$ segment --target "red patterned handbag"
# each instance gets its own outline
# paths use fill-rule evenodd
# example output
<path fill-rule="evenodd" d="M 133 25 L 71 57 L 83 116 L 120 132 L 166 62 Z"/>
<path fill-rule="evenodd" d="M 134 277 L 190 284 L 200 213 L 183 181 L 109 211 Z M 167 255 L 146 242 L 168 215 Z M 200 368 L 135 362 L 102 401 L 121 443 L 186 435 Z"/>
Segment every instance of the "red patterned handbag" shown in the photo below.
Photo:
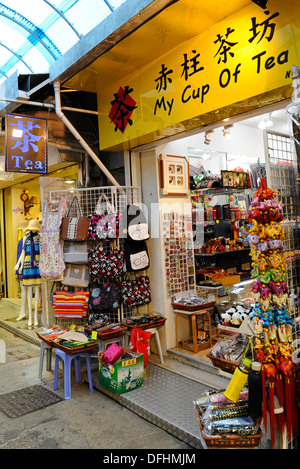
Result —
<path fill-rule="evenodd" d="M 102 194 L 98 201 L 97 205 L 93 214 L 89 215 L 88 239 L 98 240 L 105 239 L 114 239 L 118 237 L 119 233 L 119 213 L 117 213 L 113 205 L 106 196 L 107 195 Z"/>
<path fill-rule="evenodd" d="M 121 282 L 121 293 L 123 304 L 129 307 L 132 307 L 145 305 L 151 302 L 151 298 L 150 281 L 148 276 L 139 276 L 134 280 L 126 279 Z"/>
<path fill-rule="evenodd" d="M 105 252 L 101 246 L 100 248 L 90 249 L 89 252 L 89 267 L 90 275 L 95 276 L 118 277 L 123 274 L 124 258 L 124 254 L 122 250 L 115 249 L 110 252 Z"/>

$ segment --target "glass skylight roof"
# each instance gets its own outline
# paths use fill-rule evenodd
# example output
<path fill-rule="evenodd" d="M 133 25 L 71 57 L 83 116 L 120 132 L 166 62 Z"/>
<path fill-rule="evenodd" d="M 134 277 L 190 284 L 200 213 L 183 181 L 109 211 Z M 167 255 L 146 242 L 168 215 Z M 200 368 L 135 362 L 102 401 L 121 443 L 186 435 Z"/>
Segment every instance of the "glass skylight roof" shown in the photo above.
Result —
<path fill-rule="evenodd" d="M 78 41 L 117 8 L 127 0 L 6 0 L 0 3 L 0 82 L 17 70 L 19 74 L 40 73 L 48 73 L 49 67 L 53 62 L 66 52 Z"/>

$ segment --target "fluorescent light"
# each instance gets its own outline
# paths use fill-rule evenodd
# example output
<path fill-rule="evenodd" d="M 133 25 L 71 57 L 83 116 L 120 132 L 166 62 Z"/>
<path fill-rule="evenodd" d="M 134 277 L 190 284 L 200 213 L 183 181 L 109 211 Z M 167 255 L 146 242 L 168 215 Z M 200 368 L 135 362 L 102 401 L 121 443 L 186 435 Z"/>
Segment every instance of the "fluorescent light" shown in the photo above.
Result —
<path fill-rule="evenodd" d="M 12 137 L 17 138 L 22 138 L 23 134 L 23 131 L 20 129 L 13 129 L 12 133 Z"/>

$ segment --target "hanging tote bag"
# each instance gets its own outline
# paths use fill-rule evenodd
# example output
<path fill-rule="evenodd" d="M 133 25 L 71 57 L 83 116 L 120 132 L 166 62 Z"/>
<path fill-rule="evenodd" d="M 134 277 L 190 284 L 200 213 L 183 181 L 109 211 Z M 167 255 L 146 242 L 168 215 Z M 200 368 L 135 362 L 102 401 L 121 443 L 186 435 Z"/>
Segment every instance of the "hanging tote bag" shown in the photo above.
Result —
<path fill-rule="evenodd" d="M 121 301 L 121 295 L 120 286 L 118 282 L 106 282 L 102 284 L 96 280 L 89 285 L 89 294 L 90 292 L 89 301 L 89 308 L 93 313 L 106 311 L 109 310 L 113 310 L 119 308 Z"/>
<path fill-rule="evenodd" d="M 118 237 L 119 233 L 119 215 L 104 193 L 99 198 L 94 214 L 89 215 L 90 222 L 89 220 L 88 238 L 95 240 L 110 239 L 114 239 Z"/>
<path fill-rule="evenodd" d="M 81 318 L 86 316 L 88 308 L 89 300 L 89 291 L 66 292 L 64 291 L 55 291 L 53 296 L 54 316 L 58 318 Z"/>
<path fill-rule="evenodd" d="M 64 274 L 62 282 L 63 285 L 72 286 L 81 288 L 85 288 L 88 287 L 89 281 L 89 270 L 88 265 L 67 264 Z"/>
<path fill-rule="evenodd" d="M 148 269 L 150 265 L 150 261 L 149 257 L 146 243 L 143 241 L 133 242 L 128 239 L 124 240 L 124 249 L 126 268 L 126 272 L 135 272 L 142 271 Z"/>
<path fill-rule="evenodd" d="M 110 252 L 105 252 L 102 246 L 97 248 L 89 250 L 89 265 L 90 275 L 93 276 L 120 277 L 123 273 L 125 256 L 124 258 L 124 252 L 121 250 L 115 249 Z"/>
<path fill-rule="evenodd" d="M 87 241 L 77 242 L 79 241 L 64 241 L 63 252 L 64 261 L 68 263 L 79 264 L 85 264 L 87 265 L 89 261 L 88 256 L 88 246 Z"/>
<path fill-rule="evenodd" d="M 122 232 L 122 237 L 126 237 L 132 241 L 145 241 L 149 239 L 149 232 L 148 223 L 146 218 L 142 210 L 138 205 L 127 205 L 127 207 L 121 212 L 120 229 L 121 234 Z M 126 236 L 123 235 L 126 234 Z"/>
<path fill-rule="evenodd" d="M 64 198 L 57 201 L 48 199 L 46 201 L 43 213 L 42 227 L 40 231 L 40 253 L 39 268 L 40 274 L 43 278 L 58 279 L 64 270 L 65 268 L 65 263 L 63 257 L 63 242 L 60 238 L 59 231 L 63 216 L 66 209 L 66 203 Z"/>
<path fill-rule="evenodd" d="M 86 240 L 88 236 L 89 221 L 89 217 L 84 217 L 83 214 L 82 209 L 77 196 L 75 196 L 72 201 L 65 217 L 62 219 L 60 235 L 61 239 L 66 240 L 76 241 Z M 69 214 L 71 210 L 72 206 L 75 201 L 80 214 L 80 217 L 70 217 Z"/>
<path fill-rule="evenodd" d="M 121 291 L 122 301 L 125 306 L 132 307 L 142 306 L 147 304 L 151 302 L 151 298 L 150 281 L 148 276 L 138 276 L 135 280 L 125 279 L 121 282 Z"/>

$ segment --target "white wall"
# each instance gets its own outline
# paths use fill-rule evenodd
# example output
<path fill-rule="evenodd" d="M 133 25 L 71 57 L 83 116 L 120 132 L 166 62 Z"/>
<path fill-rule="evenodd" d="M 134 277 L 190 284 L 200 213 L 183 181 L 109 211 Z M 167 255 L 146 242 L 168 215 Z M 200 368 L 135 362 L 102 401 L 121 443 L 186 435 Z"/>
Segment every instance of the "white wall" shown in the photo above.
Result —
<path fill-rule="evenodd" d="M 211 137 L 211 142 L 208 146 L 204 144 L 204 132 L 198 134 L 193 136 L 180 139 L 164 145 L 164 151 L 168 153 L 182 155 L 187 155 L 187 147 L 201 148 L 205 150 L 241 154 L 252 157 L 264 156 L 263 135 L 262 130 L 248 127 L 237 124 L 230 129 L 231 136 L 230 140 L 225 139 L 223 136 L 222 128 L 215 129 Z"/>

